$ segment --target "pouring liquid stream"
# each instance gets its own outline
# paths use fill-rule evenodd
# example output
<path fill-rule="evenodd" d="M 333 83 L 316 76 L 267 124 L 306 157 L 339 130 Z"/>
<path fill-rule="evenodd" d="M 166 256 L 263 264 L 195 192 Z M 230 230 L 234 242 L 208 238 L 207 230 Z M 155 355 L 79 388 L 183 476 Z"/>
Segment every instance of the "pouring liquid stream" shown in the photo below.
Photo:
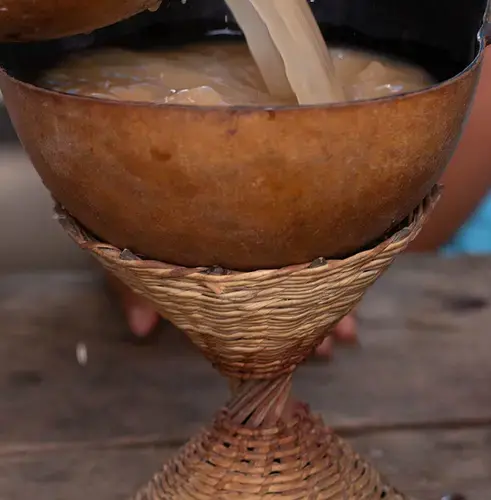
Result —
<path fill-rule="evenodd" d="M 344 101 L 345 97 L 343 89 L 336 77 L 334 65 L 320 29 L 306 0 L 225 0 L 246 36 L 252 54 L 258 65 L 271 94 L 277 97 L 281 96 L 270 82 L 278 83 L 281 87 L 280 91 L 284 92 L 288 84 L 296 96 L 298 103 L 302 105 L 330 103 Z M 281 69 L 278 64 L 278 58 L 283 62 Z"/>
<path fill-rule="evenodd" d="M 36 83 L 46 88 L 71 94 L 122 101 L 149 102 L 160 104 L 269 106 L 276 105 L 315 105 L 375 98 L 418 90 L 434 84 L 432 77 L 422 68 L 367 51 L 332 46 L 328 48 L 307 0 L 226 0 L 245 36 L 247 44 L 231 36 L 229 41 L 217 41 L 210 37 L 206 41 L 176 48 L 159 48 L 134 51 L 115 47 L 105 47 L 73 53 L 57 66 L 46 71 Z"/>

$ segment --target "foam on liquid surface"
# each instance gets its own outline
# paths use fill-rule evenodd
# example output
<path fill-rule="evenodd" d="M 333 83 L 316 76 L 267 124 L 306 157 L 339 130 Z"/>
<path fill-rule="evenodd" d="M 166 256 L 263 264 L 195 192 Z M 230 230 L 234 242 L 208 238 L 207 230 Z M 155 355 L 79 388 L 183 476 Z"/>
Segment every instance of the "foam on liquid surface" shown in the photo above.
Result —
<path fill-rule="evenodd" d="M 72 55 L 59 66 L 43 75 L 38 84 L 47 88 L 71 94 L 125 101 L 152 102 L 164 104 L 219 105 L 294 105 L 298 103 L 294 93 L 273 96 L 246 44 L 240 41 L 215 42 L 209 41 L 176 49 L 156 49 L 142 52 L 116 48 L 105 48 Z M 375 98 L 419 90 L 435 83 L 426 71 L 418 67 L 365 51 L 334 47 L 330 52 L 337 83 L 343 88 L 344 98 L 349 101 Z"/>

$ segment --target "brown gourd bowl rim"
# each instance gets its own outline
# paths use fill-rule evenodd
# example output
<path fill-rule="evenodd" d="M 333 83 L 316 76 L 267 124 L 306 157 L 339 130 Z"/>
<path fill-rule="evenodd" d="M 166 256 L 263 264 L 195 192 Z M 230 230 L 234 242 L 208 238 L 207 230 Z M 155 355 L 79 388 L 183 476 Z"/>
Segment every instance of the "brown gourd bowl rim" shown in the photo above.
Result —
<path fill-rule="evenodd" d="M 179 109 L 200 114 L 211 112 L 215 113 L 232 114 L 241 113 L 246 114 L 262 112 L 297 112 L 313 110 L 322 110 L 370 106 L 374 104 L 378 104 L 409 99 L 441 90 L 453 84 L 463 78 L 481 64 L 486 46 L 485 40 L 480 31 L 477 38 L 478 51 L 474 59 L 461 71 L 452 77 L 435 84 L 416 91 L 402 93 L 395 95 L 363 100 L 309 105 L 278 105 L 266 106 L 236 105 L 228 106 L 218 105 L 210 106 L 175 104 L 118 100 L 78 95 L 47 89 L 11 76 L 5 69 L 0 67 L 0 73 L 25 88 L 34 91 L 40 95 L 62 97 L 67 101 L 90 102 L 96 102 L 104 106 L 110 106 L 155 109 Z"/>

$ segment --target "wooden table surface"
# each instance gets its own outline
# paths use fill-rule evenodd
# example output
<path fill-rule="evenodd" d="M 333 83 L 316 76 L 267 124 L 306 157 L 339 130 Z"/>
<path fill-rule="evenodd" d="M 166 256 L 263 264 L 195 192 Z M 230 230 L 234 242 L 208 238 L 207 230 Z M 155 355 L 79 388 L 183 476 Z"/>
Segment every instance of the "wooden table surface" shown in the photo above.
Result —
<path fill-rule="evenodd" d="M 96 275 L 83 271 L 70 273 L 0 274 L 0 500 L 111 500 L 124 499 L 157 470 L 161 462 L 212 416 L 228 395 L 224 383 L 178 331 L 164 324 L 160 337 L 154 344 L 137 346 L 128 341 L 124 323 Z M 323 414 L 327 422 L 339 430 L 395 484 L 420 500 L 438 500 L 447 493 L 464 493 L 468 500 L 488 500 L 491 490 L 491 259 L 444 260 L 426 257 L 402 258 L 368 295 L 359 312 L 361 347 L 338 350 L 331 364 L 312 360 L 299 370 L 295 392 Z M 76 362 L 76 345 L 86 346 L 88 358 L 85 367 Z"/>

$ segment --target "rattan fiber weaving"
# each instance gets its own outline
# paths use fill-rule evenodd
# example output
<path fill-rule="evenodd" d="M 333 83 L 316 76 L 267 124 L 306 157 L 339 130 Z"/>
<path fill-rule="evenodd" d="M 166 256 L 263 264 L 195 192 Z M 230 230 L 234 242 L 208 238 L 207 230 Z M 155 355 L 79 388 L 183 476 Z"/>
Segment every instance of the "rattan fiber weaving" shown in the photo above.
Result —
<path fill-rule="evenodd" d="M 353 451 L 349 445 L 324 426 L 320 418 L 311 415 L 307 408 L 298 405 L 294 414 L 288 422 L 278 426 L 254 430 L 234 425 L 227 417 L 226 413 L 220 414 L 212 428 L 203 432 L 189 443 L 137 496 L 134 500 L 253 500 L 273 498 L 295 500 L 404 500 L 403 495 L 386 484 L 377 472 Z"/>
<path fill-rule="evenodd" d="M 276 270 L 263 270 L 247 273 L 229 272 L 219 269 L 189 269 L 141 259 L 129 252 L 98 241 L 82 229 L 68 214 L 58 207 L 60 221 L 71 236 L 81 247 L 87 249 L 108 269 L 134 290 L 151 300 L 162 315 L 186 333 L 222 374 L 234 378 L 273 378 L 293 371 L 325 337 L 326 332 L 354 308 L 367 290 L 416 236 L 439 195 L 436 188 L 408 220 L 407 226 L 373 248 L 343 260 L 331 261 L 319 259 L 315 262 Z"/>
<path fill-rule="evenodd" d="M 169 462 L 136 496 L 134 500 L 259 500 L 272 497 L 290 500 L 405 500 L 401 494 L 385 484 L 376 471 L 364 461 L 342 440 L 325 427 L 321 420 L 290 396 L 293 371 L 324 338 L 327 331 L 354 307 L 366 291 L 417 235 L 439 196 L 439 188 L 435 189 L 408 219 L 406 225 L 381 243 L 344 260 L 330 261 L 319 259 L 312 263 L 280 269 L 242 273 L 213 269 L 189 269 L 143 259 L 131 253 L 97 241 L 59 206 L 57 212 L 61 223 L 78 244 L 92 253 L 102 264 L 137 292 L 150 299 L 164 316 L 186 332 L 218 370 L 231 381 L 232 396 L 226 406 L 218 415 L 213 425 L 187 444 L 176 458 Z"/>

